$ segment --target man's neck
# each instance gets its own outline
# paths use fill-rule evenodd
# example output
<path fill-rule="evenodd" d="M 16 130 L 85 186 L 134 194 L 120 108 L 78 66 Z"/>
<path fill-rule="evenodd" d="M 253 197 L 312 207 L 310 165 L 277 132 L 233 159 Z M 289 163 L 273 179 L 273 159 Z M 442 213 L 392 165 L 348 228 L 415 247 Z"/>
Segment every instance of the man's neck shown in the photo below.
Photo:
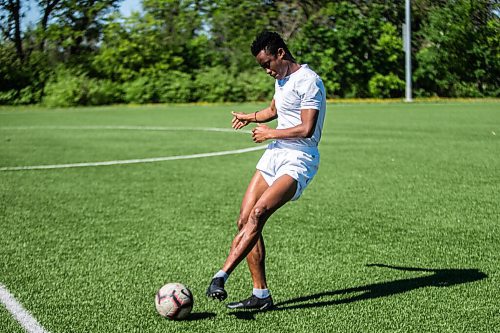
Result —
<path fill-rule="evenodd" d="M 289 63 L 287 65 L 287 72 L 286 76 L 288 76 L 292 74 L 301 68 L 301 65 L 297 63 L 294 61 L 289 60 Z"/>

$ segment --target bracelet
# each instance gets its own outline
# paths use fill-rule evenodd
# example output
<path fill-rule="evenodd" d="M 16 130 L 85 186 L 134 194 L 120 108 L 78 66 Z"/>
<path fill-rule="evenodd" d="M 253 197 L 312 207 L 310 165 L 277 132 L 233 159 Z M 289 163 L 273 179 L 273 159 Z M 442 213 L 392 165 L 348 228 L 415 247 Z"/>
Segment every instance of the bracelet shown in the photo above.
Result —
<path fill-rule="evenodd" d="M 254 115 L 255 123 L 257 123 L 257 116 L 256 118 L 257 112 L 255 112 Z"/>

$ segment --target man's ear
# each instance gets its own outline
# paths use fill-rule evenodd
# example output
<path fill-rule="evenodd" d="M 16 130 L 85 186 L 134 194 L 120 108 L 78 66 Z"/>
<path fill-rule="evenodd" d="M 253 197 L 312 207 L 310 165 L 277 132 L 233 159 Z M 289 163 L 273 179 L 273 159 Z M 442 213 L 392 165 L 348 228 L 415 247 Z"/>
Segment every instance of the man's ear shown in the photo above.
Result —
<path fill-rule="evenodd" d="M 278 48 L 277 52 L 276 54 L 277 58 L 282 59 L 284 59 L 286 54 L 286 51 L 282 48 Z"/>

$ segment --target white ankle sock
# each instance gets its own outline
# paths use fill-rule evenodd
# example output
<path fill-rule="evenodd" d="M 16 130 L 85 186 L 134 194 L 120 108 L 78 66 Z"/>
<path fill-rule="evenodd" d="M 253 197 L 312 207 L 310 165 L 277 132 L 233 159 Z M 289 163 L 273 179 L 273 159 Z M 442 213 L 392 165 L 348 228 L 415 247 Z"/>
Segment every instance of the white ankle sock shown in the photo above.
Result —
<path fill-rule="evenodd" d="M 222 270 L 220 270 L 212 277 L 214 278 L 218 278 L 222 277 L 224 280 L 224 282 L 226 282 L 229 276 L 227 273 Z"/>
<path fill-rule="evenodd" d="M 270 296 L 270 294 L 268 289 L 261 289 L 253 288 L 253 295 L 261 299 L 262 299 L 266 298 Z"/>

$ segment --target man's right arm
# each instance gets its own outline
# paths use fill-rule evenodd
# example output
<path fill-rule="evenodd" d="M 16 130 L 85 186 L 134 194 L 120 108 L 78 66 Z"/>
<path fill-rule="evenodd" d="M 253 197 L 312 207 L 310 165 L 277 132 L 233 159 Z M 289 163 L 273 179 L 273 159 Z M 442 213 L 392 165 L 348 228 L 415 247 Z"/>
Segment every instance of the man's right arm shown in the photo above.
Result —
<path fill-rule="evenodd" d="M 256 112 L 252 113 L 232 112 L 233 117 L 232 124 L 233 129 L 240 129 L 252 122 L 257 123 L 262 123 L 267 122 L 273 120 L 277 118 L 277 110 L 275 106 L 275 101 L 274 98 L 271 102 L 270 106 L 266 108 Z"/>

